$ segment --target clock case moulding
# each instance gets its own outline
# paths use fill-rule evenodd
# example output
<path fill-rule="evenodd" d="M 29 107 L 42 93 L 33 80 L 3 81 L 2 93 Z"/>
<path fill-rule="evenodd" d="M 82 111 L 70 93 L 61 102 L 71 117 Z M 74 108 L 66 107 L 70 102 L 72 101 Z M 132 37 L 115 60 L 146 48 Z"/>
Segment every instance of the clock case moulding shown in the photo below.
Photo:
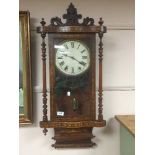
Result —
<path fill-rule="evenodd" d="M 102 98 L 103 94 L 102 85 L 102 67 L 103 45 L 102 39 L 105 32 L 106 34 L 106 28 L 103 24 L 102 18 L 98 21 L 99 25 L 94 25 L 94 19 L 87 17 L 82 20 L 84 21 L 80 23 L 79 19 L 83 18 L 81 14 L 77 14 L 77 10 L 71 2 L 67 10 L 67 14 L 64 14 L 63 17 L 66 21 L 64 24 L 61 20 L 61 18 L 57 17 L 51 18 L 50 25 L 47 26 L 45 21 L 42 17 L 41 26 L 37 27 L 37 33 L 40 33 L 42 39 L 41 48 L 42 62 L 43 84 L 43 92 L 42 96 L 43 96 L 42 100 L 43 104 L 43 118 L 40 122 L 40 127 L 43 128 L 43 132 L 46 136 L 47 130 L 48 132 L 47 128 L 54 128 L 54 136 L 53 138 L 56 142 L 52 146 L 56 148 L 74 148 L 87 147 L 91 147 L 96 144 L 90 140 L 95 137 L 92 133 L 94 127 L 103 127 L 106 125 L 106 121 L 103 118 L 103 109 Z M 88 116 L 83 115 L 78 117 L 73 117 L 71 116 L 67 118 L 56 117 L 56 110 L 55 105 L 58 103 L 55 103 L 53 90 L 54 80 L 55 73 L 52 60 L 50 60 L 50 70 L 49 68 L 50 76 L 50 118 L 48 118 L 47 113 L 48 108 L 47 105 L 47 99 L 46 76 L 46 45 L 45 40 L 46 34 L 48 34 L 49 40 L 49 47 L 51 42 L 56 38 L 63 39 L 69 39 L 73 38 L 78 39 L 78 38 L 82 40 L 82 36 L 83 37 L 89 40 L 87 45 L 90 45 L 91 50 L 94 50 L 94 56 L 92 53 L 91 61 L 91 65 L 90 72 L 92 72 L 90 79 L 90 82 L 92 86 L 91 93 L 87 96 L 81 96 L 81 98 L 87 97 L 91 99 L 91 104 L 87 102 L 82 104 L 86 104 L 86 106 L 92 106 L 89 107 L 90 111 Z M 95 81 L 96 77 L 96 66 L 99 65 L 99 72 L 98 81 L 99 85 L 98 92 L 98 114 L 96 114 L 96 85 Z M 99 38 L 99 45 L 98 52 L 96 52 L 96 34 Z M 98 54 L 99 63 L 97 65 L 95 58 Z M 51 51 L 55 48 L 53 46 L 53 49 L 49 48 L 49 53 L 55 53 Z"/>

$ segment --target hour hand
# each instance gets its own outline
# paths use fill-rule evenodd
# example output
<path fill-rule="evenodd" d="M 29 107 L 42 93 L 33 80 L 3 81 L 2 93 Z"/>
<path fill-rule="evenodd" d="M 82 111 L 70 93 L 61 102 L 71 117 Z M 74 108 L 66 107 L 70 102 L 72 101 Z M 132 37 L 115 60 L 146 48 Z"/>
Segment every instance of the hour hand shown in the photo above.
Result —
<path fill-rule="evenodd" d="M 62 55 L 70 58 L 75 60 L 75 58 L 66 54 L 62 54 Z"/>

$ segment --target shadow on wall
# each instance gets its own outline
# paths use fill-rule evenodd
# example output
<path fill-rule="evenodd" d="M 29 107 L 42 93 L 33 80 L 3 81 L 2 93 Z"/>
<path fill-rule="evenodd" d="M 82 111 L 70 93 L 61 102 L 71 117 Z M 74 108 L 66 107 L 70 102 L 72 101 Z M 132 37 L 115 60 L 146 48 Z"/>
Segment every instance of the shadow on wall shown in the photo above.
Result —
<path fill-rule="evenodd" d="M 115 133 L 118 132 L 118 126 L 119 128 L 118 123 L 114 117 L 112 119 L 111 117 L 108 121 L 107 119 L 107 123 L 106 127 L 102 128 L 95 128 L 94 132 L 95 138 L 93 140 L 96 144 L 100 144 L 102 141 L 102 144 L 106 143 L 106 139 L 108 139 L 105 137 L 110 137 L 108 136 L 112 137 L 117 134 Z M 100 135 L 100 137 L 99 137 L 95 135 Z"/>
<path fill-rule="evenodd" d="M 115 118 L 110 118 L 107 122 L 107 124 L 103 131 L 103 133 L 107 135 L 111 135 L 115 133 L 116 131 L 116 126 L 117 122 Z"/>

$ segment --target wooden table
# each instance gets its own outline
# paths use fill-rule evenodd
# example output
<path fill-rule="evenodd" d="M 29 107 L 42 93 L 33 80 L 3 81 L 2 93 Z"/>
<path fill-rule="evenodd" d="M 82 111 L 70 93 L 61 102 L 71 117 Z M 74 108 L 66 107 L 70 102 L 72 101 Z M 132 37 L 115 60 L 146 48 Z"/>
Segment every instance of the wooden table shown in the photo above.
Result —
<path fill-rule="evenodd" d="M 116 115 L 115 117 L 118 121 L 120 124 L 120 155 L 134 155 L 135 153 L 135 115 Z"/>

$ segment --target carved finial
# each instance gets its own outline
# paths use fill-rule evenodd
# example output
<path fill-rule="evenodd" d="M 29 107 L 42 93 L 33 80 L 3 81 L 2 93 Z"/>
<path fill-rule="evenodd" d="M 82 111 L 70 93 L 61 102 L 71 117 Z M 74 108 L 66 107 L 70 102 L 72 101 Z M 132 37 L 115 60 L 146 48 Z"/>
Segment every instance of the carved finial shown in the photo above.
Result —
<path fill-rule="evenodd" d="M 40 22 L 42 26 L 45 26 L 46 22 L 45 23 L 44 18 L 42 18 L 41 22 Z"/>
<path fill-rule="evenodd" d="M 107 27 L 105 26 L 103 26 L 103 33 L 106 33 L 107 31 Z"/>
<path fill-rule="evenodd" d="M 45 127 L 43 130 L 44 135 L 46 135 L 48 131 Z"/>
<path fill-rule="evenodd" d="M 77 14 L 77 10 L 71 2 L 67 10 L 67 13 L 65 14 L 63 14 L 63 19 L 66 19 L 66 23 L 64 23 L 60 20 L 62 19 L 58 17 L 51 18 L 51 24 L 49 25 L 54 26 L 81 26 L 79 25 L 86 26 L 93 26 L 94 24 L 94 20 L 93 18 L 89 18 L 89 17 L 84 18 L 82 23 L 78 23 L 80 22 L 78 20 L 82 18 L 82 15 L 81 14 Z"/>
<path fill-rule="evenodd" d="M 72 2 L 71 2 L 68 9 L 67 10 L 68 12 L 69 8 L 72 9 L 76 9 L 73 4 Z"/>
<path fill-rule="evenodd" d="M 98 23 L 100 24 L 101 27 L 103 24 L 103 19 L 101 17 Z"/>
<path fill-rule="evenodd" d="M 79 24 L 78 20 L 82 18 L 82 15 L 81 14 L 77 14 L 77 10 L 71 2 L 67 10 L 67 14 L 65 14 L 64 13 L 63 18 L 66 19 L 66 25 L 78 25 Z"/>
<path fill-rule="evenodd" d="M 101 32 L 99 33 L 103 32 L 101 33 L 106 33 L 107 31 L 107 30 L 106 26 L 103 26 L 104 21 L 102 20 L 104 19 L 100 18 L 99 22 L 98 22 L 101 28 Z"/>

